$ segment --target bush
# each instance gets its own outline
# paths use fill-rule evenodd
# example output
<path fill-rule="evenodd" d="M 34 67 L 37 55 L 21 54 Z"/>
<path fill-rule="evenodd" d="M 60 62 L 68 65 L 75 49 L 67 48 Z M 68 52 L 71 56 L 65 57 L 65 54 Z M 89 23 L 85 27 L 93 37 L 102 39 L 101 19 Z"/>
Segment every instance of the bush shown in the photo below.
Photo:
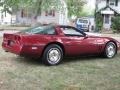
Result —
<path fill-rule="evenodd" d="M 95 21 L 96 23 L 96 27 L 97 31 L 98 31 L 102 30 L 103 24 L 103 17 L 100 13 L 96 13 Z"/>
<path fill-rule="evenodd" d="M 112 26 L 111 24 L 113 31 L 114 32 L 116 32 L 114 33 L 120 32 L 120 16 L 115 16 L 117 17 L 113 17 L 112 20 Z"/>

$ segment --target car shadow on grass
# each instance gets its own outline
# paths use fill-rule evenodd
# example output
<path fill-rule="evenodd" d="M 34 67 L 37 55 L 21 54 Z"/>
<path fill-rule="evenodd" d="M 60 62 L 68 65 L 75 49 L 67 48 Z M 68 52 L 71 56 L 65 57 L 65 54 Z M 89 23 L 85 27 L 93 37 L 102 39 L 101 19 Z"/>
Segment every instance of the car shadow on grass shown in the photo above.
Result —
<path fill-rule="evenodd" d="M 92 60 L 90 61 L 97 60 L 105 60 L 105 58 L 98 56 L 78 56 L 76 57 L 65 57 L 62 61 L 61 65 L 67 63 L 69 63 L 74 62 L 72 63 L 77 62 L 85 61 L 89 61 Z M 17 62 L 31 65 L 37 65 L 44 66 L 44 64 L 40 58 L 39 59 L 33 58 L 23 57 L 17 56 L 14 60 Z"/>
<path fill-rule="evenodd" d="M 120 52 L 118 52 L 118 54 L 114 57 L 110 59 L 106 58 L 105 57 L 101 55 L 88 56 L 84 56 L 70 57 L 65 57 L 63 61 L 61 62 L 66 63 L 76 62 L 87 61 L 92 61 L 90 62 L 95 61 L 101 61 L 99 60 L 103 61 L 110 60 L 115 60 L 115 59 L 120 57 Z"/>
<path fill-rule="evenodd" d="M 16 62 L 27 64 L 32 65 L 44 65 L 41 59 L 32 58 L 24 57 L 17 56 L 15 59 Z"/>
<path fill-rule="evenodd" d="M 84 61 L 88 61 L 99 60 L 103 60 L 107 59 L 101 56 L 78 56 L 76 57 L 65 57 L 63 61 L 63 63 L 75 62 Z"/>

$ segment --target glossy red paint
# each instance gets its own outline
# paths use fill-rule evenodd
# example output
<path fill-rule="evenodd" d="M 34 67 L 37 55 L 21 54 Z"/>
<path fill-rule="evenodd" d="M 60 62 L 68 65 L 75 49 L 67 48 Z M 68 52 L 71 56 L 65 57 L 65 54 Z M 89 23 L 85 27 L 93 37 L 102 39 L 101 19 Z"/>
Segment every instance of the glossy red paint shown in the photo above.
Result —
<path fill-rule="evenodd" d="M 27 56 L 38 57 L 42 56 L 42 54 L 47 45 L 52 44 L 57 44 L 63 47 L 61 48 L 64 49 L 64 55 L 69 56 L 88 54 L 99 54 L 103 52 L 104 52 L 105 47 L 108 42 L 111 41 L 115 43 L 117 46 L 119 50 L 120 48 L 120 43 L 117 41 L 111 38 L 105 37 L 101 37 L 85 35 L 81 36 L 68 36 L 64 35 L 63 31 L 61 30 L 60 26 L 55 26 L 56 35 L 50 35 L 32 34 L 23 34 L 19 33 L 11 34 L 4 34 L 2 45 L 2 46 L 4 50 L 18 55 Z"/>

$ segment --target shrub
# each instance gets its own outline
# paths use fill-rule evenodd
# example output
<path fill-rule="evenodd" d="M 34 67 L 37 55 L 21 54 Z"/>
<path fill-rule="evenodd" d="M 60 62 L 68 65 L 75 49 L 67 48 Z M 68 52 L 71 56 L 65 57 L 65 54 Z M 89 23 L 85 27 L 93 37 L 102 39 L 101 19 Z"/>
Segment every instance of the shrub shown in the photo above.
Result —
<path fill-rule="evenodd" d="M 117 17 L 113 17 L 112 20 L 112 25 L 111 26 L 113 30 L 113 32 L 118 33 L 116 32 L 120 32 L 120 16 L 115 16 Z"/>
<path fill-rule="evenodd" d="M 102 30 L 103 24 L 103 17 L 100 13 L 96 13 L 95 21 L 96 23 L 96 27 L 97 31 L 98 31 Z"/>

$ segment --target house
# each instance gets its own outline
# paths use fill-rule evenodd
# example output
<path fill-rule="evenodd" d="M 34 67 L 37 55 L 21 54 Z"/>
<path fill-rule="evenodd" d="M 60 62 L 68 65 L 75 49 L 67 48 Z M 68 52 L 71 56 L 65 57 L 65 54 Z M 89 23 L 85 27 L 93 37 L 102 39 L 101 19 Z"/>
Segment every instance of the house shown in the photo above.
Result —
<path fill-rule="evenodd" d="M 16 22 L 19 23 L 31 24 L 37 22 L 37 23 L 46 24 L 53 23 L 60 24 L 64 25 L 67 24 L 68 19 L 67 15 L 68 17 L 67 13 L 68 14 L 67 6 L 64 0 L 60 0 L 63 6 L 64 7 L 60 9 L 62 10 L 54 10 L 54 9 L 47 11 L 41 11 L 41 15 L 40 15 L 36 18 L 35 19 L 33 14 L 31 15 L 29 15 L 29 11 L 28 11 L 24 9 L 19 10 L 16 15 Z"/>
<path fill-rule="evenodd" d="M 111 20 L 113 16 L 114 18 L 115 16 L 120 14 L 120 0 L 96 0 L 96 12 L 94 13 L 100 13 L 102 15 L 103 19 L 103 28 L 106 30 L 110 30 L 112 22 Z"/>
<path fill-rule="evenodd" d="M 3 11 L 3 7 L 0 7 L 0 25 L 6 25 L 4 24 L 10 25 L 12 20 L 12 15 L 11 14 L 7 12 L 3 12 L 2 9 Z"/>
<path fill-rule="evenodd" d="M 38 23 L 45 24 L 54 23 L 59 24 L 63 24 L 63 25 L 67 24 L 68 19 L 67 15 L 68 17 L 67 13 L 68 14 L 67 6 L 65 2 L 65 0 L 60 0 L 62 4 L 62 6 L 61 10 L 54 10 L 54 9 L 47 11 L 41 11 L 41 15 L 39 15 L 36 19 L 34 13 L 32 13 L 25 8 L 24 9 L 20 7 L 16 14 L 13 15 L 9 13 L 6 11 L 7 12 L 2 12 L 3 7 L 1 5 L 0 10 L 0 24 L 11 24 L 15 23 L 20 24 L 26 24 L 28 25 L 33 24 L 37 22 Z"/>

